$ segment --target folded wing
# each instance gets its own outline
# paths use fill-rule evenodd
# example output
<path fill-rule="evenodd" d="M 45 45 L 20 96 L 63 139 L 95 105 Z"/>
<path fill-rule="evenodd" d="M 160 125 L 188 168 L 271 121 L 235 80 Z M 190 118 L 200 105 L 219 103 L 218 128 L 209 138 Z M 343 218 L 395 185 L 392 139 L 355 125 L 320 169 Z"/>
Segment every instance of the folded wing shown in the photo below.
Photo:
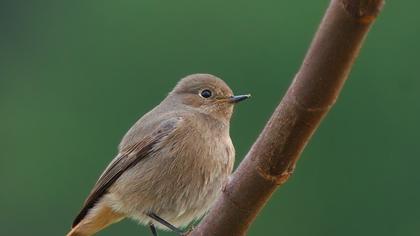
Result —
<path fill-rule="evenodd" d="M 172 118 L 162 122 L 151 134 L 146 136 L 131 146 L 126 148 L 119 153 L 104 171 L 96 183 L 86 200 L 81 210 L 73 222 L 72 227 L 74 227 L 88 214 L 89 210 L 93 208 L 103 195 L 106 194 L 110 186 L 128 169 L 134 166 L 158 150 L 157 144 L 162 141 L 165 137 L 169 135 L 179 126 L 180 118 Z"/>

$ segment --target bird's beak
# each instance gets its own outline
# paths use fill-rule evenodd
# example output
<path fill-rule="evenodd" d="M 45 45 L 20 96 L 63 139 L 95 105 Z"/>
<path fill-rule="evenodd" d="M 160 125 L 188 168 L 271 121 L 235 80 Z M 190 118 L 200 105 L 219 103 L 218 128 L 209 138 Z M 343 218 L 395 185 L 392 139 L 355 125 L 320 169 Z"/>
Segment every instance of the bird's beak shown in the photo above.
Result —
<path fill-rule="evenodd" d="M 237 103 L 241 101 L 246 100 L 246 99 L 251 97 L 251 95 L 249 94 L 245 94 L 247 95 L 240 95 L 232 96 L 228 98 L 230 103 Z"/>

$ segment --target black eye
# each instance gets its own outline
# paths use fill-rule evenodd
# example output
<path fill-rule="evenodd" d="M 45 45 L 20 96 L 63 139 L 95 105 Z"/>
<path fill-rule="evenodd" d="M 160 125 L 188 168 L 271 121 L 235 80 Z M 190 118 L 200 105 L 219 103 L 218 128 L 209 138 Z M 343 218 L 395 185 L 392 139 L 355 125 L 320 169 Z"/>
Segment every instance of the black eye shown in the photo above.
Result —
<path fill-rule="evenodd" d="M 210 90 L 206 89 L 202 91 L 201 91 L 200 95 L 204 98 L 208 98 L 212 96 L 212 92 Z"/>

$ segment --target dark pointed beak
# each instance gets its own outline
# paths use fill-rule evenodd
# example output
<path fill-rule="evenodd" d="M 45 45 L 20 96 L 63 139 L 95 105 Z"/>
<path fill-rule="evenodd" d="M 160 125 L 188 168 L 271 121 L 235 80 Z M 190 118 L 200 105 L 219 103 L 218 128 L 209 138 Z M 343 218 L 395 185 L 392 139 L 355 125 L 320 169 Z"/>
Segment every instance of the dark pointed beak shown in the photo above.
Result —
<path fill-rule="evenodd" d="M 237 103 L 241 101 L 246 100 L 246 99 L 251 97 L 251 95 L 249 94 L 245 95 L 238 95 L 229 97 L 229 101 L 232 103 Z"/>

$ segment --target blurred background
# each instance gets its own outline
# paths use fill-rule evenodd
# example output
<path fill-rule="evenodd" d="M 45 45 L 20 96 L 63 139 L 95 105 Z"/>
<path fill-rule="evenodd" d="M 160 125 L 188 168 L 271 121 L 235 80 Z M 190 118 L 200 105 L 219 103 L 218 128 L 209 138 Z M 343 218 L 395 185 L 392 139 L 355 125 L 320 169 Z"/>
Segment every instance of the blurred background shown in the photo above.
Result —
<path fill-rule="evenodd" d="M 241 161 L 286 90 L 299 66 L 329 1 L 220 1 L 161 1 L 157 0 L 105 1 L 0 1 L 0 235 L 64 235 L 100 173 L 114 156 L 121 137 L 138 118 L 161 101 L 179 79 L 191 73 L 204 72 L 220 76 L 238 93 L 252 93 L 253 98 L 237 107 L 232 123 L 231 135 L 237 150 L 236 165 Z M 420 150 L 419 146 L 420 96 L 419 61 L 420 26 L 419 1 L 388 1 L 369 35 L 337 104 L 324 121 L 303 154 L 293 177 L 271 199 L 249 231 L 249 235 L 327 236 L 366 235 L 420 235 Z M 108 228 L 98 235 L 150 235 L 149 229 L 128 220 Z"/>

